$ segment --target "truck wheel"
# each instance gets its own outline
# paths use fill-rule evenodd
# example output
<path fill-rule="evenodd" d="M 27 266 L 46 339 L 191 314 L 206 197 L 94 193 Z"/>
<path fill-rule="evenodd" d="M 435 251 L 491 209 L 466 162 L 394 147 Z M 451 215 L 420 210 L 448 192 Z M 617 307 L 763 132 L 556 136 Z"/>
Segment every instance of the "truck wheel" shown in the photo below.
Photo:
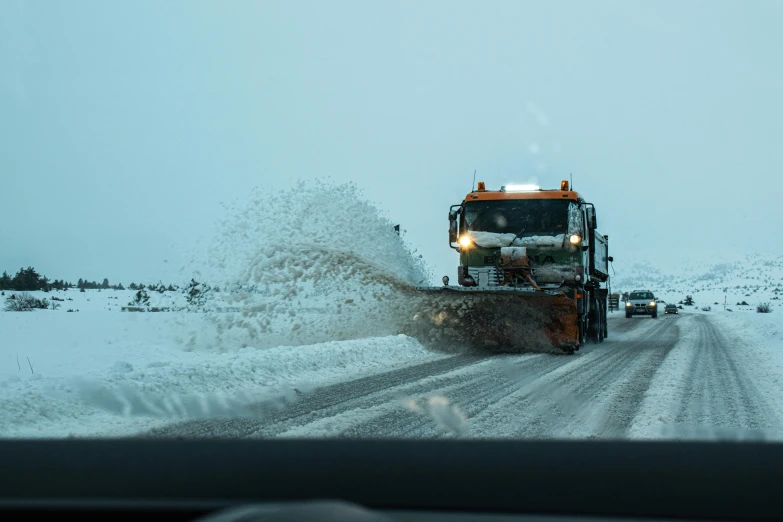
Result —
<path fill-rule="evenodd" d="M 604 313 L 603 322 L 603 336 L 605 340 L 608 336 L 608 318 L 606 314 L 607 313 Z"/>
<path fill-rule="evenodd" d="M 604 342 L 604 319 L 602 316 L 598 325 L 598 342 L 600 343 Z"/>
<path fill-rule="evenodd" d="M 602 302 L 598 300 L 598 308 L 596 308 L 595 313 L 596 318 L 598 321 L 595 326 L 598 331 L 598 342 L 600 343 L 604 342 L 604 325 L 606 322 L 606 317 L 604 314 L 604 310 L 602 306 Z"/>
<path fill-rule="evenodd" d="M 600 309 L 599 305 L 600 301 L 596 299 L 592 301 L 592 309 L 587 318 L 587 333 L 588 341 L 592 343 L 596 343 L 600 342 L 601 320 Z"/>

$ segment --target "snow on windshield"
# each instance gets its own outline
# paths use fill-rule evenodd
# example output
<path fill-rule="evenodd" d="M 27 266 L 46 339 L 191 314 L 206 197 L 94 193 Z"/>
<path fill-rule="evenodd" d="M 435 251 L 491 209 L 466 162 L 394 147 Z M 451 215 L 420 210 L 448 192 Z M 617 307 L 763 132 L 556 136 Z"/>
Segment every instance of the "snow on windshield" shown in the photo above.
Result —
<path fill-rule="evenodd" d="M 478 231 L 470 232 L 470 236 L 477 245 L 484 248 L 497 248 L 509 246 L 523 246 L 541 248 L 546 248 L 563 247 L 566 243 L 566 234 L 561 234 L 554 236 L 537 236 L 515 237 L 515 234 L 506 234 Z"/>

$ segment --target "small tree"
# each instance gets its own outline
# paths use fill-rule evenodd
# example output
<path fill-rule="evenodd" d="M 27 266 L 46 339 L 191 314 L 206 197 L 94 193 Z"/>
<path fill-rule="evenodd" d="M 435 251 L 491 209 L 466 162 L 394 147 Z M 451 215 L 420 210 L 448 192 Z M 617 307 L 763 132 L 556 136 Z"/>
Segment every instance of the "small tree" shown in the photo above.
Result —
<path fill-rule="evenodd" d="M 685 298 L 684 302 L 683 304 L 687 306 L 692 306 L 695 304 L 693 299 L 691 295 L 687 295 Z"/>
<path fill-rule="evenodd" d="M 191 281 L 183 291 L 187 302 L 190 307 L 201 308 L 206 304 L 207 296 L 211 289 L 208 285 L 197 282 L 195 279 L 191 279 Z"/>
<path fill-rule="evenodd" d="M 132 302 L 128 303 L 129 306 L 149 306 L 149 296 L 145 290 L 138 290 L 136 293 Z"/>

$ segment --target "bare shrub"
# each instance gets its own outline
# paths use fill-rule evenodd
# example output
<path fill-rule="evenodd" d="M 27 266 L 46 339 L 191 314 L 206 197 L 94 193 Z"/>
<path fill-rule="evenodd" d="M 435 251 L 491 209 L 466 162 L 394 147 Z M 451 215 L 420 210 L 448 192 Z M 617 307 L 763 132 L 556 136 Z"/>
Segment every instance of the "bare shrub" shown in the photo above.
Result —
<path fill-rule="evenodd" d="M 772 310 L 772 306 L 768 303 L 761 303 L 757 305 L 756 309 L 757 313 L 770 313 Z"/>
<path fill-rule="evenodd" d="M 40 308 L 44 307 L 43 301 L 37 299 L 25 292 L 22 292 L 17 294 L 13 294 L 5 300 L 5 310 L 13 312 L 30 311 L 34 310 L 36 308 Z M 43 300 L 47 302 L 45 307 L 48 307 L 48 301 Z"/>

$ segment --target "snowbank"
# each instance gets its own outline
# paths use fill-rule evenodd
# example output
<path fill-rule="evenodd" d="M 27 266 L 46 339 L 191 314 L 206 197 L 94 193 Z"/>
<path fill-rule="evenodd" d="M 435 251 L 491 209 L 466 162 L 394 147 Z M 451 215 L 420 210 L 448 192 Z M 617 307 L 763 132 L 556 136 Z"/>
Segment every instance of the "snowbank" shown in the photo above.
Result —
<path fill-rule="evenodd" d="M 256 415 L 249 406 L 254 403 L 271 401 L 283 406 L 314 387 L 390 370 L 419 361 L 431 360 L 440 357 L 427 351 L 416 341 L 403 335 L 296 347 L 284 346 L 263 350 L 248 347 L 225 353 L 188 352 L 178 349 L 172 334 L 166 332 L 171 314 L 88 312 L 63 314 L 37 311 L 29 313 L 0 313 L 0 329 L 3 333 L 3 342 L 0 346 L 0 395 L 3 399 L 0 411 L 0 437 L 118 436 L 131 434 L 176 420 L 210 417 Z M 190 314 L 193 319 L 200 320 L 199 314 Z"/>

